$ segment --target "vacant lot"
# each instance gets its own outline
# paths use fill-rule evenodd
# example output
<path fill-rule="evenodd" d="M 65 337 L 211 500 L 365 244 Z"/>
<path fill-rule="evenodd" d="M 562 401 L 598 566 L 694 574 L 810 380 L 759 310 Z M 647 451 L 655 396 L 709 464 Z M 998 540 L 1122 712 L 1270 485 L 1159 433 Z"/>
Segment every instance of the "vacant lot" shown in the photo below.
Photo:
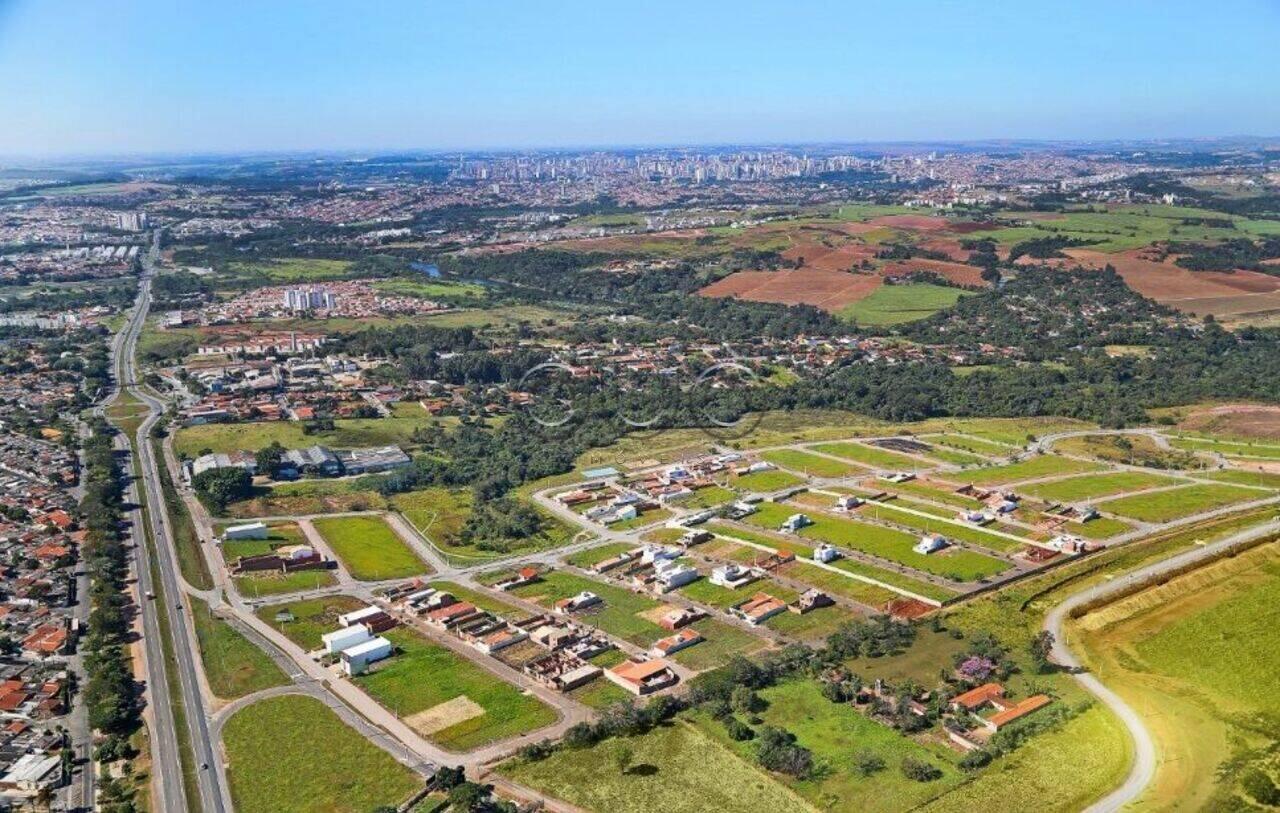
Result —
<path fill-rule="evenodd" d="M 379 702 L 402 718 L 410 718 L 451 702 L 450 710 L 465 705 L 478 707 L 476 715 L 460 714 L 454 717 L 466 717 L 450 725 L 420 732 L 431 740 L 451 750 L 463 751 L 550 725 L 556 718 L 554 711 L 536 699 L 449 650 L 432 642 L 412 629 L 400 627 L 385 634 L 397 648 L 394 656 L 354 681 Z M 435 723 L 448 723 L 450 718 L 441 713 Z"/>
<path fill-rule="evenodd" d="M 193 600 L 191 604 L 195 630 L 203 667 L 213 694 L 225 700 L 232 700 L 269 687 L 285 685 L 289 682 L 287 677 L 267 654 L 224 621 L 215 617 L 203 601 Z"/>
<path fill-rule="evenodd" d="M 800 530 L 799 536 L 861 551 L 928 573 L 964 581 L 980 579 L 1006 570 L 1009 566 L 1001 560 L 971 551 L 954 548 L 940 554 L 926 555 L 915 553 L 912 549 L 919 539 L 913 534 L 864 522 L 813 513 L 809 516 L 815 523 Z M 768 528 L 777 528 L 782 521 L 793 512 L 793 507 L 769 503 L 760 505 L 760 510 L 746 518 L 747 522 Z"/>
<path fill-rule="evenodd" d="M 800 478 L 786 472 L 777 470 L 767 470 L 736 477 L 732 484 L 737 488 L 747 491 L 767 493 L 801 485 L 804 481 Z"/>
<path fill-rule="evenodd" d="M 232 577 L 237 591 L 243 596 L 253 598 L 288 594 L 308 590 L 316 590 L 331 586 L 337 582 L 333 572 L 329 570 L 306 570 L 289 573 L 269 572 L 253 573 Z"/>
<path fill-rule="evenodd" d="M 736 272 L 702 289 L 700 295 L 714 298 L 727 297 L 752 301 L 788 304 L 808 304 L 833 312 L 839 312 L 848 305 L 866 297 L 880 286 L 882 281 L 878 275 L 855 274 L 840 270 L 823 270 L 815 268 L 803 268 L 774 271 L 742 271 Z"/>
<path fill-rule="evenodd" d="M 847 704 L 834 704 L 824 698 L 816 682 L 797 678 L 760 691 L 760 696 L 769 706 L 760 715 L 766 724 L 786 729 L 796 735 L 798 744 L 811 750 L 817 762 L 827 768 L 817 778 L 801 782 L 787 781 L 797 792 L 817 807 L 826 809 L 836 802 L 839 810 L 908 810 L 965 781 L 965 776 L 954 766 L 955 754 L 942 746 L 929 749 L 868 718 Z M 943 778 L 927 783 L 916 782 L 903 776 L 899 765 L 907 757 L 922 760 L 942 770 Z M 703 730 L 726 747 L 736 750 L 744 759 L 751 759 L 753 745 L 729 740 L 722 724 L 708 719 L 702 722 Z M 885 761 L 886 769 L 864 778 L 852 768 L 851 755 L 863 750 L 873 752 Z"/>
<path fill-rule="evenodd" d="M 1089 475 L 1029 485 L 1019 490 L 1028 495 L 1051 502 L 1079 502 L 1122 493 L 1176 484 L 1182 482 L 1173 478 L 1142 472 L 1125 471 L 1096 475 Z"/>
<path fill-rule="evenodd" d="M 843 477 L 866 471 L 862 467 L 818 455 L 789 449 L 762 452 L 761 457 L 769 462 L 781 467 L 820 477 Z"/>
<path fill-rule="evenodd" d="M 362 580 L 374 581 L 409 577 L 431 573 L 430 569 L 380 516 L 348 516 L 315 519 L 313 524 L 353 577 Z"/>
<path fill-rule="evenodd" d="M 953 476 L 957 479 L 978 485 L 992 486 L 1014 483 L 1021 481 L 1102 470 L 1103 466 L 1096 464 L 1049 454 L 1030 457 L 1017 463 L 1000 466 L 967 470 Z"/>
<path fill-rule="evenodd" d="M 1256 490 L 1229 485 L 1198 484 L 1149 494 L 1133 495 L 1103 502 L 1098 505 L 1100 510 L 1147 522 L 1163 522 L 1229 505 L 1258 499 L 1267 495 Z"/>
<path fill-rule="evenodd" d="M 925 318 L 940 310 L 954 305 L 966 292 L 959 288 L 922 283 L 899 285 L 884 285 L 872 291 L 870 295 L 839 310 L 840 318 L 862 325 L 882 326 L 905 323 Z"/>
<path fill-rule="evenodd" d="M 302 448 L 317 444 L 340 448 L 392 445 L 411 445 L 411 436 L 414 429 L 427 426 L 431 420 L 425 416 L 408 418 L 370 418 L 334 419 L 334 429 L 304 434 L 302 422 L 290 421 L 215 424 L 185 427 L 175 434 L 175 450 L 181 456 L 194 457 L 204 452 L 256 451 L 277 442 L 286 448 Z"/>
<path fill-rule="evenodd" d="M 521 783 L 590 810 L 612 813 L 652 813 L 655 809 L 670 813 L 705 813 L 712 810 L 727 813 L 751 813 L 758 810 L 773 813 L 813 813 L 813 807 L 750 763 L 684 721 L 677 721 L 636 737 L 612 739 L 586 750 L 561 749 L 544 761 L 528 763 L 517 759 L 499 766 L 499 772 Z M 624 773 L 617 769 L 616 756 L 622 748 L 630 749 L 632 768 Z"/>
<path fill-rule="evenodd" d="M 368 606 L 366 602 L 352 596 L 338 595 L 296 601 L 262 607 L 255 613 L 260 619 L 276 628 L 297 645 L 309 652 L 322 646 L 321 635 L 339 629 L 338 616 Z M 295 620 L 285 622 L 277 621 L 276 614 L 288 611 Z"/>
<path fill-rule="evenodd" d="M 501 550 L 481 548 L 474 544 L 464 544 L 459 536 L 472 511 L 472 496 L 469 490 L 432 487 L 393 496 L 391 500 L 394 507 L 447 558 L 457 564 L 465 565 L 481 563 L 498 558 L 557 547 L 569 542 L 576 530 L 551 515 L 538 509 L 544 520 L 543 529 L 530 538 L 505 540 Z"/>
<path fill-rule="evenodd" d="M 350 728 L 316 698 L 298 696 L 282 696 L 262 700 L 235 713 L 226 724 L 223 737 L 228 763 L 228 780 L 236 809 L 242 813 L 364 813 L 384 805 L 396 806 L 421 784 L 414 773 Z"/>
<path fill-rule="evenodd" d="M 821 443 L 812 447 L 817 451 L 858 462 L 878 469 L 901 470 L 914 470 L 929 467 L 929 464 L 908 456 L 856 442 Z"/>

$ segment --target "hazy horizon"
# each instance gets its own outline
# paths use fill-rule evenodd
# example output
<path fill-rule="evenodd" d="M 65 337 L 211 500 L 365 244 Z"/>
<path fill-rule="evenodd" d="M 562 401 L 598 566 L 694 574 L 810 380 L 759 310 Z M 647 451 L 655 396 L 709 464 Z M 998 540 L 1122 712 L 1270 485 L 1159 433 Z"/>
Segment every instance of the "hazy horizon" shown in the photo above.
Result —
<path fill-rule="evenodd" d="M 637 14 L 572 1 L 547 8 L 502 2 L 474 8 L 391 1 L 371 9 L 332 2 L 131 3 L 108 6 L 0 0 L 0 116 L 13 125 L 0 134 L 0 155 L 39 157 L 330 152 L 639 148 L 685 146 L 1006 141 L 1186 140 L 1280 133 L 1280 67 L 1269 53 L 1280 32 L 1280 6 L 1261 0 L 1228 0 L 1220 4 L 1134 2 L 1121 7 L 1092 0 L 1063 9 L 996 1 L 975 9 L 953 2 L 869 3 L 843 9 L 803 0 L 781 12 L 771 3 L 653 4 Z"/>

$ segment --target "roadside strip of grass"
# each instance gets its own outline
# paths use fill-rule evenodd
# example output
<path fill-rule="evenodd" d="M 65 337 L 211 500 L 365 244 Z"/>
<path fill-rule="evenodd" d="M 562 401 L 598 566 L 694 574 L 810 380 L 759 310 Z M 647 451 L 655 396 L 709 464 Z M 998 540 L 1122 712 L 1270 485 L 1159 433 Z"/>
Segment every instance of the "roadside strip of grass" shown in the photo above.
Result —
<path fill-rule="evenodd" d="M 213 582 L 197 531 L 185 504 L 174 485 L 164 456 L 161 440 L 149 440 L 152 445 L 152 453 L 159 475 L 165 505 L 173 532 L 176 556 L 183 578 L 192 586 L 205 590 L 213 588 Z"/>
<path fill-rule="evenodd" d="M 208 604 L 193 598 L 190 603 L 201 660 L 210 688 L 217 697 L 226 700 L 233 700 L 267 688 L 289 684 L 289 679 L 269 656 L 246 638 L 227 622 L 214 616 Z"/>

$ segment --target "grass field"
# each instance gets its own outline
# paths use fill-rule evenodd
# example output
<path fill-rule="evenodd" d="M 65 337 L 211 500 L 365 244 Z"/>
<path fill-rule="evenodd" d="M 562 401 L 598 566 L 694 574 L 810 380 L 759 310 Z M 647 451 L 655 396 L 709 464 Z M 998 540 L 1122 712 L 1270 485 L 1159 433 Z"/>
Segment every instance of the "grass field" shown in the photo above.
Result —
<path fill-rule="evenodd" d="M 780 467 L 802 472 L 810 476 L 827 477 L 843 477 L 867 471 L 862 467 L 814 454 L 791 449 L 782 449 L 763 452 L 760 457 Z"/>
<path fill-rule="evenodd" d="M 1007 569 L 1009 565 L 1003 561 L 971 551 L 954 548 L 943 554 L 926 555 L 915 553 L 912 549 L 918 540 L 915 535 L 900 531 L 850 519 L 821 515 L 814 513 L 809 514 L 814 523 L 798 532 L 800 536 L 858 550 L 893 561 L 924 572 L 964 581 L 972 581 L 993 575 Z M 767 528 L 776 529 L 782 521 L 794 511 L 793 507 L 769 503 L 759 505 L 760 510 L 746 518 L 746 522 Z"/>
<path fill-rule="evenodd" d="M 813 448 L 817 451 L 854 461 L 878 469 L 903 470 L 910 471 L 929 467 L 929 465 L 911 457 L 864 444 L 852 442 L 817 444 Z"/>
<path fill-rule="evenodd" d="M 251 276 L 264 275 L 273 283 L 287 283 L 334 280 L 346 277 L 352 265 L 351 261 L 311 258 L 283 258 L 277 260 L 248 263 L 231 263 L 228 269 L 232 274 L 239 276 Z"/>
<path fill-rule="evenodd" d="M 1068 533 L 1088 539 L 1106 539 L 1125 532 L 1131 530 L 1132 526 L 1113 518 L 1105 517 L 1099 517 L 1085 523 L 1071 522 L 1064 524 L 1063 529 Z"/>
<path fill-rule="evenodd" d="M 593 592 L 603 599 L 605 606 L 601 611 L 580 615 L 583 622 L 644 648 L 669 633 L 643 615 L 661 606 L 659 602 L 613 585 L 561 571 L 546 573 L 540 582 L 516 588 L 511 591 L 513 595 L 534 601 L 549 609 L 557 600 L 573 596 L 583 591 Z"/>
<path fill-rule="evenodd" d="M 1147 522 L 1163 522 L 1233 504 L 1259 499 L 1268 495 L 1257 490 L 1228 485 L 1196 484 L 1151 494 L 1133 495 L 1103 502 L 1097 506 L 1100 510 Z"/>
<path fill-rule="evenodd" d="M 591 567 L 600 562 L 614 557 L 635 548 L 637 546 L 623 542 L 617 542 L 602 545 L 571 555 L 565 559 L 569 564 L 586 569 Z"/>
<path fill-rule="evenodd" d="M 1169 443 L 1173 446 L 1191 451 L 1209 451 L 1229 456 L 1265 459 L 1280 459 L 1280 445 L 1273 443 L 1261 443 L 1241 442 L 1183 436 L 1169 439 Z"/>
<path fill-rule="evenodd" d="M 366 602 L 352 596 L 336 595 L 290 602 L 262 607 L 255 613 L 260 619 L 276 628 L 297 645 L 309 652 L 322 646 L 321 635 L 339 628 L 337 616 L 368 606 Z M 276 622 L 275 615 L 283 610 L 293 614 L 295 620 L 285 623 Z"/>
<path fill-rule="evenodd" d="M 895 506 L 902 501 L 896 500 L 890 503 L 870 502 L 858 509 L 858 514 L 897 524 L 916 531 L 939 533 L 948 538 L 981 546 L 993 550 L 1003 552 L 1020 549 L 1023 543 L 994 534 L 974 525 L 955 520 L 953 514 L 945 518 L 930 519 L 902 510 Z"/>
<path fill-rule="evenodd" d="M 1228 469 L 1200 475 L 1201 477 L 1228 483 L 1274 489 L 1280 489 L 1280 473 L 1259 471 L 1253 471 L 1241 469 Z"/>
<path fill-rule="evenodd" d="M 1174 485 L 1182 481 L 1172 478 L 1144 472 L 1123 471 L 1094 475 L 1087 475 L 1050 482 L 1032 484 L 1020 489 L 1023 493 L 1046 501 L 1071 503 L 1095 499 L 1116 494 L 1156 487 Z"/>
<path fill-rule="evenodd" d="M 900 324 L 925 318 L 938 311 L 953 306 L 966 292 L 958 288 L 927 283 L 911 283 L 896 285 L 881 285 L 865 298 L 844 307 L 838 314 L 839 318 L 862 325 L 881 326 Z"/>
<path fill-rule="evenodd" d="M 241 450 L 256 451 L 276 442 L 289 449 L 302 448 L 317 444 L 340 448 L 393 445 L 411 445 L 410 437 L 414 429 L 427 426 L 431 420 L 425 415 L 420 418 L 369 418 L 335 419 L 333 430 L 304 434 L 302 422 L 291 421 L 212 424 L 184 427 L 177 431 L 174 442 L 176 452 L 181 456 L 196 457 L 205 449 L 216 453 Z"/>
<path fill-rule="evenodd" d="M 349 516 L 316 519 L 312 523 L 355 579 L 372 581 L 411 577 L 425 574 L 432 571 L 391 528 L 383 518 L 378 516 Z"/>
<path fill-rule="evenodd" d="M 1119 721 L 1100 708 L 1094 708 L 1067 722 L 1061 729 L 1035 737 L 1013 752 L 996 760 L 977 777 L 919 809 L 928 813 L 966 813 L 1025 809 L 1032 799 L 1035 810 L 1057 813 L 1077 813 L 1121 783 L 1132 758 L 1128 736 Z M 1071 771 L 1063 771 L 1063 765 L 1072 765 Z"/>
<path fill-rule="evenodd" d="M 942 434 L 938 435 L 925 436 L 920 439 L 933 443 L 962 450 L 978 455 L 1000 457 L 1004 457 L 1015 451 L 1015 448 L 999 443 L 959 434 Z"/>
<path fill-rule="evenodd" d="M 267 572 L 252 573 L 233 577 L 233 582 L 238 592 L 243 596 L 251 598 L 288 594 L 305 590 L 316 590 L 331 586 L 337 582 L 332 570 L 305 570 L 289 573 Z"/>
<path fill-rule="evenodd" d="M 557 719 L 553 709 L 449 650 L 433 643 L 415 631 L 403 627 L 384 633 L 396 647 L 395 654 L 372 671 L 352 680 L 375 699 L 404 719 L 456 698 L 465 697 L 483 709 L 483 713 L 442 729 L 422 734 L 445 748 L 462 751 L 549 725 Z"/>
<path fill-rule="evenodd" d="M 228 779 L 235 808 L 242 813 L 367 813 L 380 805 L 397 805 L 421 785 L 414 773 L 349 727 L 318 700 L 300 695 L 266 698 L 235 713 L 226 724 L 223 740 L 228 762 Z M 323 762 L 323 770 L 317 769 L 317 759 Z"/>
<path fill-rule="evenodd" d="M 732 491 L 717 485 L 712 485 L 695 491 L 693 495 L 685 498 L 679 502 L 681 507 L 693 509 L 711 508 L 734 500 L 736 496 Z"/>
<path fill-rule="evenodd" d="M 884 490 L 895 493 L 910 495 L 964 509 L 975 509 L 983 507 L 983 503 L 975 499 L 957 493 L 944 487 L 935 487 L 919 480 L 913 480 L 900 483 L 887 484 Z"/>
<path fill-rule="evenodd" d="M 273 523 L 268 526 L 268 537 L 261 539 L 225 540 L 218 545 L 225 563 L 231 564 L 239 557 L 267 554 L 282 546 L 304 544 L 309 544 L 306 537 L 297 523 Z M 216 529 L 217 533 L 222 533 L 225 529 L 225 525 Z"/>
<path fill-rule="evenodd" d="M 955 754 L 945 747 L 927 748 L 887 727 L 869 719 L 849 705 L 832 703 L 823 697 L 816 681 L 795 679 L 759 691 L 760 697 L 769 705 L 760 715 L 765 723 L 786 729 L 796 736 L 798 744 L 811 750 L 820 768 L 815 778 L 803 781 L 783 780 L 818 809 L 861 810 L 908 810 L 962 783 L 966 779 L 954 765 Z M 908 779 L 901 773 L 900 764 L 907 756 L 924 761 L 942 770 L 944 776 L 932 782 L 922 783 Z M 724 747 L 734 750 L 745 759 L 751 759 L 753 747 L 750 743 L 735 743 L 728 738 L 723 725 L 709 719 L 699 718 L 702 729 Z M 864 778 L 853 769 L 850 756 L 861 750 L 873 751 L 885 761 L 886 769 Z"/>
<path fill-rule="evenodd" d="M 1274 742 L 1274 725 L 1260 722 L 1280 710 L 1274 689 L 1278 651 L 1274 614 L 1280 595 L 1280 551 L 1272 544 L 1209 565 L 1095 611 L 1078 620 L 1071 632 L 1084 651 L 1088 665 L 1138 711 L 1155 738 L 1161 755 L 1155 778 L 1140 800 L 1143 805 L 1155 809 L 1179 804 L 1191 809 L 1226 809 L 1241 769 L 1266 766 L 1265 749 Z"/>
<path fill-rule="evenodd" d="M 710 810 L 725 813 L 814 813 L 813 808 L 785 787 L 690 724 L 678 720 L 636 737 L 613 739 L 585 750 L 562 749 L 541 762 L 510 761 L 499 766 L 499 772 L 521 783 L 590 810 L 611 813 L 705 813 Z M 623 747 L 631 750 L 633 768 L 624 774 L 617 769 L 614 756 Z"/>
<path fill-rule="evenodd" d="M 212 693 L 225 700 L 232 700 L 266 688 L 289 684 L 289 679 L 265 652 L 249 641 L 226 622 L 215 617 L 203 601 L 193 600 L 191 604 L 193 621 L 204 670 Z"/>
<path fill-rule="evenodd" d="M 361 477 L 348 479 L 312 479 L 279 484 L 269 488 L 256 488 L 250 498 L 230 504 L 224 513 L 228 516 L 241 519 L 266 516 L 293 516 L 371 510 L 384 510 L 389 507 L 386 499 L 371 488 L 369 479 Z"/>
<path fill-rule="evenodd" d="M 804 481 L 800 478 L 787 472 L 779 470 L 765 470 L 736 477 L 732 482 L 733 486 L 744 491 L 765 493 L 801 485 Z"/>
<path fill-rule="evenodd" d="M 995 486 L 1033 479 L 1099 471 L 1105 468 L 1098 464 L 1047 454 L 1030 457 L 1016 463 L 999 466 L 966 470 L 954 477 L 974 485 Z"/>
<path fill-rule="evenodd" d="M 472 512 L 472 496 L 469 490 L 433 487 L 393 496 L 391 500 L 394 507 L 447 558 L 458 564 L 475 564 L 504 557 L 557 547 L 569 543 L 576 530 L 548 513 L 540 511 L 545 523 L 542 531 L 531 538 L 509 541 L 504 551 L 482 549 L 473 544 L 462 544 L 459 534 Z"/>

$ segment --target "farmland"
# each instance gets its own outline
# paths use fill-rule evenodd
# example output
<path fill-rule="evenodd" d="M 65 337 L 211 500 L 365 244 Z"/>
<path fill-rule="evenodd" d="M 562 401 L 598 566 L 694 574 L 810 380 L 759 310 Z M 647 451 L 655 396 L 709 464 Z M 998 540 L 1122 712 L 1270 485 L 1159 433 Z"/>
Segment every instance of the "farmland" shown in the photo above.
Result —
<path fill-rule="evenodd" d="M 314 697 L 288 696 L 263 699 L 233 714 L 222 735 L 228 761 L 228 779 L 236 809 L 248 813 L 364 813 L 381 805 L 397 805 L 420 785 L 414 773 L 345 724 Z M 317 759 L 323 759 L 325 770 L 316 770 Z"/>
<path fill-rule="evenodd" d="M 877 288 L 867 296 L 840 309 L 839 314 L 840 318 L 862 325 L 882 326 L 899 324 L 924 318 L 942 309 L 953 305 L 966 293 L 962 289 L 923 283 L 884 285 Z"/>
<path fill-rule="evenodd" d="M 354 578 L 362 580 L 383 580 L 428 574 L 431 570 L 392 529 L 381 516 L 347 516 L 315 519 L 315 527 Z"/>
<path fill-rule="evenodd" d="M 415 631 L 402 627 L 385 633 L 396 648 L 395 654 L 372 671 L 354 679 L 361 688 L 425 736 L 442 746 L 454 750 L 465 750 L 537 729 L 555 722 L 555 712 L 537 700 L 445 648 L 431 642 Z M 439 707 L 460 699 L 461 713 Z"/>

